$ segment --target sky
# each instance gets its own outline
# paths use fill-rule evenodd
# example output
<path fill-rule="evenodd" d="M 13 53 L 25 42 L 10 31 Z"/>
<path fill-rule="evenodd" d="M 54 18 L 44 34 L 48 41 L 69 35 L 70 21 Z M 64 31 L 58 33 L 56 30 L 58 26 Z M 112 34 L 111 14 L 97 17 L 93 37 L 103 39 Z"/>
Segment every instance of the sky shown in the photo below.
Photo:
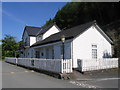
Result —
<path fill-rule="evenodd" d="M 3 2 L 2 5 L 2 37 L 3 39 L 5 34 L 10 35 L 16 37 L 16 40 L 19 41 L 21 40 L 24 29 L 24 28 L 26 25 L 29 26 L 33 26 L 40 27 L 46 23 L 46 21 L 50 19 L 50 18 L 54 18 L 58 10 L 62 8 L 67 2 Z"/>

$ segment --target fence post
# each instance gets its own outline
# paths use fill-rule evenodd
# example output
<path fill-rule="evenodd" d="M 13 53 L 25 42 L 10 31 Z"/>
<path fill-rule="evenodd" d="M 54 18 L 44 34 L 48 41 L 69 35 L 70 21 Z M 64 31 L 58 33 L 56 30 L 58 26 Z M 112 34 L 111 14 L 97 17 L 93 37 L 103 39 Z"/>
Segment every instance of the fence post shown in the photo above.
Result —
<path fill-rule="evenodd" d="M 84 70 L 84 64 L 82 59 L 81 61 L 81 72 L 85 71 Z"/>
<path fill-rule="evenodd" d="M 63 73 L 63 59 L 61 59 L 61 73 Z"/>
<path fill-rule="evenodd" d="M 18 62 L 18 58 L 16 58 L 16 66 Z"/>
<path fill-rule="evenodd" d="M 70 72 L 72 72 L 72 59 L 70 59 Z"/>

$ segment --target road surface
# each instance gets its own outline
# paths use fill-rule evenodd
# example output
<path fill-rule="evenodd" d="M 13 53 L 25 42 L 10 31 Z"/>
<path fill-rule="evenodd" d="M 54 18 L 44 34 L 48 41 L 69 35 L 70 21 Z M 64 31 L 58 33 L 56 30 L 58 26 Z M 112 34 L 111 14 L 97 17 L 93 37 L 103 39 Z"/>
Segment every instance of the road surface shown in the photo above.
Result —
<path fill-rule="evenodd" d="M 35 72 L 31 70 L 30 70 L 17 66 L 3 62 L 2 65 L 2 70 L 3 68 L 2 75 L 2 88 L 78 88 L 78 86 L 72 84 L 67 81 L 58 79 L 55 78 L 41 73 Z"/>
<path fill-rule="evenodd" d="M 96 75 L 96 77 L 90 77 L 89 75 L 89 78 L 84 77 L 80 76 L 78 79 L 74 80 L 64 80 L 56 79 L 56 78 L 40 73 L 32 71 L 34 70 L 29 70 L 18 66 L 3 62 L 2 63 L 2 88 L 118 88 L 118 81 L 120 78 L 118 78 L 116 73 L 112 72 L 113 73 L 112 75 L 109 71 L 107 74 L 102 73 L 104 74 L 98 74 L 97 76 L 97 74 L 91 76 L 95 76 Z M 84 74 L 83 76 L 85 76 Z"/>

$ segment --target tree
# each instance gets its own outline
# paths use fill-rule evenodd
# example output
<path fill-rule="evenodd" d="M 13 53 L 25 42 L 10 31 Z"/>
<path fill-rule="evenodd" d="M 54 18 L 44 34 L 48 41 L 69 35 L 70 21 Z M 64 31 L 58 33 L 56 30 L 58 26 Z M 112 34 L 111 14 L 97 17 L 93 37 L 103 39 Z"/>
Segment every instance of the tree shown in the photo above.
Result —
<path fill-rule="evenodd" d="M 15 57 L 17 55 L 16 51 L 17 51 L 19 47 L 19 43 L 16 42 L 15 37 L 9 35 L 5 35 L 4 39 L 0 40 L 2 41 L 2 58 L 4 59 L 6 57 Z"/>
<path fill-rule="evenodd" d="M 0 61 L 2 58 L 2 46 L 0 44 Z"/>
<path fill-rule="evenodd" d="M 50 18 L 47 22 L 46 20 L 46 24 L 41 27 L 43 28 L 54 22 L 54 20 Z"/>
<path fill-rule="evenodd" d="M 67 3 L 60 11 L 59 9 L 54 19 L 56 23 L 61 29 L 65 27 L 70 28 L 74 26 L 78 25 L 91 21 L 96 20 L 99 25 L 105 25 L 112 22 L 120 19 L 120 12 L 119 14 L 120 6 L 119 8 L 120 4 L 120 3 L 101 3 L 95 2 L 97 3 L 91 2 L 92 3 L 84 2 L 70 2 L 72 3 Z"/>

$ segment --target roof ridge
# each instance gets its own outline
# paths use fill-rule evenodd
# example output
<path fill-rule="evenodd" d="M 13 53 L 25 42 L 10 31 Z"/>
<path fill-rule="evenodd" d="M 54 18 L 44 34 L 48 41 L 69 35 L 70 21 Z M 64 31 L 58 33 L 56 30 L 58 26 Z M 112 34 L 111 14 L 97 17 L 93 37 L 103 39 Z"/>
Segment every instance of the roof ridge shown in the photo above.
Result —
<path fill-rule="evenodd" d="M 40 28 L 42 27 L 32 26 L 24 26 L 27 27 L 36 28 Z"/>
<path fill-rule="evenodd" d="M 97 22 L 98 21 L 95 20 L 85 23 L 78 25 L 72 27 L 67 29 L 64 29 L 67 30 L 72 29 L 76 27 L 81 27 L 87 24 L 94 23 L 92 24 L 97 23 Z M 63 30 L 63 31 L 64 31 L 64 30 Z"/>

